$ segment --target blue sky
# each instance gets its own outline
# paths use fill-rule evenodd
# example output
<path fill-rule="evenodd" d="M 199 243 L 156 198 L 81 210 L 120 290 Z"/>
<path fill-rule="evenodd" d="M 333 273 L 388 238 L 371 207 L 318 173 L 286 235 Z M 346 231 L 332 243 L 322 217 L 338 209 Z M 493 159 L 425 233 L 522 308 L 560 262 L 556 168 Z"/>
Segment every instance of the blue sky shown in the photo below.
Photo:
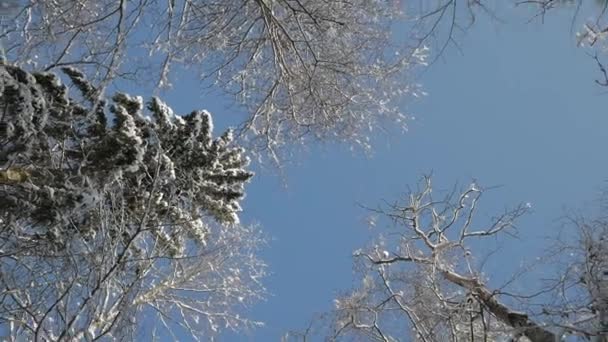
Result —
<path fill-rule="evenodd" d="M 283 179 L 270 170 L 260 170 L 249 187 L 244 205 L 243 222 L 259 223 L 271 240 L 263 256 L 270 266 L 271 275 L 265 280 L 271 295 L 267 301 L 254 307 L 251 313 L 254 318 L 266 321 L 266 326 L 245 337 L 226 334 L 221 340 L 277 341 L 286 330 L 303 328 L 313 314 L 329 310 L 337 293 L 353 287 L 352 251 L 366 245 L 375 232 L 366 227 L 365 220 L 368 213 L 357 204 L 375 206 L 384 200 L 395 201 L 424 174 L 432 171 L 437 187 L 447 189 L 456 183 L 467 184 L 473 179 L 485 186 L 502 186 L 484 196 L 481 215 L 491 216 L 507 206 L 523 202 L 532 202 L 534 213 L 520 220 L 521 240 L 506 243 L 498 256 L 491 261 L 489 269 L 497 280 L 508 275 L 497 271 L 492 265 L 501 265 L 501 271 L 517 268 L 521 258 L 532 258 L 542 252 L 546 236 L 555 232 L 565 209 L 579 209 L 596 199 L 607 178 L 608 160 L 605 156 L 608 116 L 605 112 L 606 91 L 592 82 L 599 76 L 595 63 L 582 49 L 576 49 L 568 13 L 548 17 L 544 24 L 525 24 L 527 17 L 511 18 L 507 24 L 498 24 L 482 16 L 471 31 L 459 38 L 462 52 L 452 48 L 418 79 L 430 96 L 408 104 L 405 111 L 416 117 L 406 135 L 377 136 L 374 153 L 368 156 L 350 152 L 345 146 L 327 145 L 310 147 L 308 151 L 299 154 L 285 169 Z M 164 97 L 180 113 L 203 107 L 211 111 L 220 128 L 238 121 L 235 109 L 226 107 L 229 102 L 216 95 L 202 95 L 195 83 L 182 81 Z"/>

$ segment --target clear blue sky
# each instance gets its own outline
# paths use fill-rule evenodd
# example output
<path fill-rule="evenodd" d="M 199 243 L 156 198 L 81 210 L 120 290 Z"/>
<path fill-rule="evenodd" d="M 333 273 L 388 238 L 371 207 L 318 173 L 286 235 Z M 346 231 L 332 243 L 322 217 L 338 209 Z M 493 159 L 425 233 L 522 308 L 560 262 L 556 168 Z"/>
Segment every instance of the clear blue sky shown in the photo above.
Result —
<path fill-rule="evenodd" d="M 337 293 L 353 286 L 352 251 L 365 245 L 374 232 L 366 227 L 364 220 L 368 214 L 357 203 L 374 206 L 384 200 L 394 201 L 424 174 L 433 171 L 435 182 L 439 187 L 448 188 L 455 183 L 468 184 L 473 177 L 484 186 L 503 186 L 485 196 L 481 214 L 489 216 L 519 202 L 532 202 L 534 213 L 520 221 L 522 240 L 506 244 L 495 264 L 511 263 L 517 268 L 520 256 L 531 257 L 541 252 L 544 243 L 542 237 L 557 229 L 565 208 L 580 208 L 595 199 L 608 178 L 608 159 L 606 155 L 608 116 L 606 112 L 607 92 L 592 81 L 599 75 L 593 60 L 577 47 L 570 31 L 570 17 L 565 14 L 549 17 L 545 24 L 525 24 L 525 18 L 509 19 L 509 24 L 496 24 L 482 17 L 467 35 L 459 39 L 463 54 L 452 48 L 419 79 L 430 96 L 407 106 L 406 111 L 415 116 L 408 134 L 377 137 L 373 156 L 354 154 L 343 146 L 313 146 L 286 168 L 284 181 L 273 172 L 260 171 L 249 186 L 244 206 L 243 222 L 260 224 L 272 241 L 262 255 L 270 266 L 271 275 L 265 280 L 272 297 L 252 309 L 252 317 L 266 321 L 266 326 L 245 337 L 226 334 L 220 340 L 277 341 L 286 330 L 303 328 L 313 314 L 329 310 Z M 210 110 L 221 128 L 237 118 L 218 96 L 201 95 L 194 83 L 183 81 L 164 97 L 179 113 L 202 107 Z M 495 272 L 496 279 L 507 275 Z"/>

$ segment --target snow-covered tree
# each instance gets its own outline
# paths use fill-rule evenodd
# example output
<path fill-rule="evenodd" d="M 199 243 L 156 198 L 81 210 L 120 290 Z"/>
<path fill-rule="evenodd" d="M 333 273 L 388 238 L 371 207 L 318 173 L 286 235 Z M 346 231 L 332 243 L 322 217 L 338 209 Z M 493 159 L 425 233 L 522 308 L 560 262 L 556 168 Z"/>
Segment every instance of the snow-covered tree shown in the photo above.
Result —
<path fill-rule="evenodd" d="M 28 73 L 17 66 L 0 65 L 0 336 L 12 340 L 162 339 L 176 335 L 207 340 L 223 329 L 244 329 L 260 324 L 240 315 L 247 305 L 263 296 L 264 290 L 260 282 L 266 266 L 254 256 L 263 239 L 256 229 L 240 225 L 238 215 L 245 185 L 254 174 L 246 169 L 249 162 L 242 148 L 235 146 L 231 130 L 214 138 L 211 116 L 207 111 L 196 111 L 184 116 L 174 115 L 171 109 L 157 97 L 144 104 L 143 99 L 118 92 L 107 102 L 77 69 L 65 68 L 64 72 L 80 92 L 80 96 L 69 96 L 67 87 L 52 73 Z"/>
<path fill-rule="evenodd" d="M 507 210 L 486 222 L 476 217 L 483 188 L 473 183 L 461 192 L 453 191 L 446 195 L 434 195 L 431 180 L 428 176 L 406 199 L 387 208 L 373 209 L 374 215 L 381 215 L 396 224 L 387 230 L 367 248 L 356 251 L 354 255 L 360 276 L 354 289 L 335 299 L 335 309 L 312 324 L 305 332 L 288 334 L 286 340 L 291 341 L 322 334 L 330 340 L 409 341 L 437 342 L 442 341 L 528 341 L 536 342 L 577 341 L 607 341 L 608 331 L 608 224 L 605 218 L 588 222 L 578 218 L 574 235 L 559 238 L 540 266 L 524 268 L 510 276 L 497 270 L 489 271 L 506 279 L 503 283 L 492 282 L 482 270 L 486 260 L 482 254 L 483 245 L 516 233 L 515 221 L 530 209 L 530 204 L 525 203 Z M 511 286 L 522 276 L 538 280 L 525 285 L 525 293 Z"/>
<path fill-rule="evenodd" d="M 378 0 L 175 0 L 169 1 L 63 0 L 58 1 L 29 1 L 16 13 L 0 38 L 4 38 L 8 60 L 20 66 L 33 65 L 37 71 L 73 65 L 86 71 L 90 78 L 103 82 L 116 77 L 156 83 L 163 87 L 171 83 L 174 67 L 186 67 L 198 73 L 203 81 L 225 91 L 249 111 L 249 115 L 241 126 L 258 148 L 273 151 L 285 143 L 301 142 L 306 139 L 347 140 L 366 146 L 369 133 L 383 122 L 405 127 L 406 119 L 394 102 L 414 91 L 414 84 L 407 75 L 411 67 L 423 61 L 423 49 L 414 49 L 395 45 L 389 28 L 401 14 L 394 1 Z"/>

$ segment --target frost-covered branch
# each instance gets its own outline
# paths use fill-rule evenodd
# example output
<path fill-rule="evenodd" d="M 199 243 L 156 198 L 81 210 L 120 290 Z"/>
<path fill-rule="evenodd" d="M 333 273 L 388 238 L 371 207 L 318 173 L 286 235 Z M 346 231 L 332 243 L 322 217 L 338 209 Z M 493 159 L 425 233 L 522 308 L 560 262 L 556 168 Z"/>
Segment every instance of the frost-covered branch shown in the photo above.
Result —
<path fill-rule="evenodd" d="M 576 267 L 572 264 L 556 270 L 562 276 L 553 281 L 547 281 L 539 291 L 521 294 L 508 292 L 506 288 L 518 275 L 502 287 L 492 287 L 475 262 L 475 246 L 479 246 L 480 240 L 516 234 L 515 222 L 531 208 L 530 204 L 519 205 L 485 222 L 476 218 L 480 200 L 485 189 L 474 183 L 459 192 L 454 191 L 438 198 L 434 193 L 430 177 L 425 177 L 417 190 L 412 192 L 403 203 L 395 203 L 387 209 L 376 209 L 374 213 L 391 219 L 398 227 L 378 239 L 371 248 L 354 252 L 362 275 L 361 286 L 338 298 L 333 313 L 333 324 L 328 334 L 332 340 L 359 338 L 393 341 L 401 340 L 430 341 L 499 341 L 507 339 L 513 341 L 553 342 L 567 336 L 583 339 L 602 335 L 602 321 L 606 317 L 603 305 L 608 293 L 604 291 L 598 256 L 605 254 L 600 243 L 590 243 L 600 233 L 596 231 L 578 245 L 591 246 L 589 252 L 581 253 L 586 259 L 595 258 L 592 263 L 597 270 L 582 271 L 580 264 Z M 594 312 L 588 309 L 589 298 L 594 304 Z M 563 246 L 556 255 L 565 256 Z"/>

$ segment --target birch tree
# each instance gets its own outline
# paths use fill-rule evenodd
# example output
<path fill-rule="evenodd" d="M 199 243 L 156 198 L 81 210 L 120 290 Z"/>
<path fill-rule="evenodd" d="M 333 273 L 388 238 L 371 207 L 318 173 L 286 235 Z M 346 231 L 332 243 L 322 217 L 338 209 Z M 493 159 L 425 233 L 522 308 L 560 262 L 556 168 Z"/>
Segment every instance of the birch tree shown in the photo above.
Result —
<path fill-rule="evenodd" d="M 145 104 L 141 98 L 117 92 L 109 101 L 99 97 L 99 91 L 77 69 L 65 68 L 64 72 L 81 94 L 69 96 L 68 89 L 53 73 L 29 73 L 17 67 L 2 65 L 0 69 L 1 114 L 0 119 L 0 334 L 3 340 L 65 341 L 70 340 L 159 340 L 189 338 L 206 341 L 226 329 L 250 329 L 261 324 L 242 315 L 243 311 L 253 302 L 263 297 L 265 291 L 260 282 L 266 266 L 255 255 L 263 240 L 257 229 L 240 225 L 238 215 L 245 185 L 253 175 L 247 168 L 248 161 L 243 149 L 234 144 L 231 130 L 214 138 L 211 116 L 207 111 L 196 111 L 184 116 L 174 115 L 170 107 L 155 97 Z"/>

